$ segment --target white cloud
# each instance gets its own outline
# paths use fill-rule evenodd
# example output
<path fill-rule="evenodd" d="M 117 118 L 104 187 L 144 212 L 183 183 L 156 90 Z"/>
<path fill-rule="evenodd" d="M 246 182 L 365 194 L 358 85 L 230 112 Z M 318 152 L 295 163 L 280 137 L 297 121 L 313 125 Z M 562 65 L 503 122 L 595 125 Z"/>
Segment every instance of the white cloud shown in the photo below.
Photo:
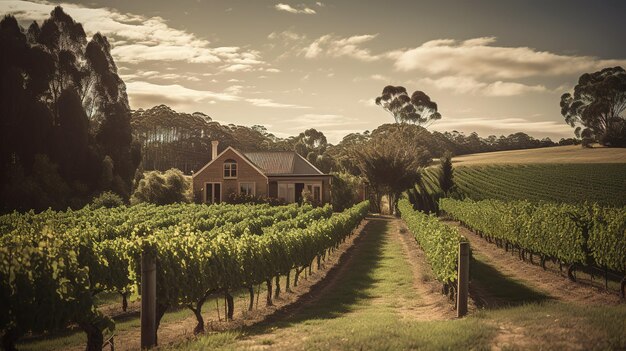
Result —
<path fill-rule="evenodd" d="M 348 37 L 339 37 L 329 34 L 320 37 L 302 50 L 306 58 L 316 58 L 324 55 L 330 57 L 351 57 L 363 61 L 375 61 L 381 58 L 381 56 L 372 54 L 370 50 L 366 48 L 362 48 L 361 45 L 372 40 L 378 36 L 378 34 L 359 35 Z"/>
<path fill-rule="evenodd" d="M 270 99 L 260 98 L 250 98 L 252 99 L 247 99 L 245 100 L 255 106 L 262 107 L 286 108 L 307 109 L 311 107 L 306 106 L 297 105 L 291 104 L 277 103 Z"/>
<path fill-rule="evenodd" d="M 489 83 L 478 81 L 474 77 L 454 76 L 447 76 L 435 79 L 425 78 L 418 80 L 418 84 L 422 84 L 429 85 L 442 90 L 450 90 L 459 94 L 472 94 L 495 97 L 514 96 L 534 92 L 545 92 L 549 90 L 543 85 L 526 85 L 521 83 L 498 81 Z"/>
<path fill-rule="evenodd" d="M 120 12 L 109 8 L 89 8 L 74 4 L 62 3 L 63 8 L 73 19 L 82 24 L 87 34 L 92 35 L 99 32 L 108 37 L 113 44 L 112 54 L 117 62 L 126 63 L 138 63 L 148 61 L 183 61 L 193 63 L 244 63 L 258 65 L 263 63 L 258 52 L 243 50 L 237 47 L 211 47 L 209 41 L 198 37 L 194 34 L 186 31 L 170 27 L 165 19 L 157 16 L 149 17 Z M 41 21 L 47 18 L 55 5 L 44 3 L 37 3 L 25 1 L 0 1 L 0 12 L 13 14 L 17 19 L 26 24 L 34 20 Z"/>
<path fill-rule="evenodd" d="M 275 10 L 287 12 L 295 14 L 316 14 L 316 11 L 303 5 L 300 5 L 299 8 L 295 8 L 287 4 L 279 3 L 274 6 Z"/>
<path fill-rule="evenodd" d="M 127 83 L 127 90 L 129 97 L 129 101 L 133 108 L 148 108 L 160 104 L 166 104 L 173 108 L 179 108 L 184 109 L 199 103 L 214 103 L 215 101 L 234 102 L 239 102 L 243 101 L 257 107 L 286 108 L 304 109 L 311 107 L 276 102 L 271 99 L 255 98 L 246 98 L 240 95 L 244 87 L 237 85 L 230 86 L 220 93 L 206 90 L 198 90 L 192 89 L 176 84 L 166 85 L 162 85 L 141 81 Z"/>
<path fill-rule="evenodd" d="M 602 60 L 595 57 L 561 55 L 545 51 L 540 51 L 527 47 L 512 47 L 494 46 L 495 37 L 483 37 L 460 41 L 449 39 L 440 39 L 427 42 L 416 48 L 391 52 L 387 56 L 395 60 L 395 68 L 401 71 L 419 71 L 431 74 L 459 75 L 477 77 L 486 77 L 498 79 L 509 79 L 538 76 L 576 75 L 586 71 L 593 71 L 607 66 L 626 65 L 626 60 Z"/>
<path fill-rule="evenodd" d="M 375 103 L 375 98 L 371 98 L 369 99 L 359 99 L 358 102 L 363 105 L 369 107 L 377 107 L 377 105 Z"/>
<path fill-rule="evenodd" d="M 565 137 L 572 136 L 573 132 L 571 127 L 563 122 L 551 121 L 533 121 L 523 118 L 457 118 L 444 116 L 445 117 L 432 125 L 433 129 L 441 131 L 462 130 L 478 131 L 483 134 L 487 131 L 490 133 L 512 133 L 521 131 L 527 133 L 543 135 L 549 134 L 552 135 L 557 135 Z"/>
<path fill-rule="evenodd" d="M 241 98 L 232 94 L 224 93 L 219 93 L 210 91 L 198 90 L 187 88 L 178 84 L 164 85 L 155 84 L 143 81 L 133 81 L 126 84 L 130 105 L 134 108 L 148 108 L 160 104 L 167 104 L 173 107 L 186 107 L 194 104 L 211 100 L 226 101 L 239 101 Z"/>
<path fill-rule="evenodd" d="M 245 72 L 253 70 L 253 66 L 245 64 L 232 64 L 234 65 L 229 65 L 224 67 L 222 70 L 226 72 Z"/>

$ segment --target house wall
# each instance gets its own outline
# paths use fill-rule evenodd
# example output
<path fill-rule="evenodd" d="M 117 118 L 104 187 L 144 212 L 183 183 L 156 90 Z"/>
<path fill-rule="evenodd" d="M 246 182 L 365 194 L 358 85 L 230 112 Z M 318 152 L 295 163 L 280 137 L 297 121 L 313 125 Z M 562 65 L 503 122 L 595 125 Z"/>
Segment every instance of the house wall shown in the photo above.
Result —
<path fill-rule="evenodd" d="M 280 182 L 291 183 L 318 184 L 322 184 L 322 203 L 326 204 L 331 202 L 331 191 L 330 176 L 318 177 L 295 176 L 293 177 L 269 177 L 269 197 L 278 197 L 278 188 L 277 184 Z"/>
<path fill-rule="evenodd" d="M 193 176 L 193 186 L 194 198 L 196 202 L 205 202 L 206 197 L 204 193 L 205 183 L 217 182 L 222 184 L 222 201 L 225 201 L 231 191 L 238 193 L 240 182 L 255 182 L 255 194 L 258 196 L 267 196 L 268 190 L 268 183 L 267 178 L 253 167 L 244 159 L 231 149 L 228 149 L 217 157 L 215 161 L 210 163 L 209 166 L 201 170 Z M 231 159 L 237 161 L 237 179 L 224 179 L 223 174 L 224 161 Z"/>

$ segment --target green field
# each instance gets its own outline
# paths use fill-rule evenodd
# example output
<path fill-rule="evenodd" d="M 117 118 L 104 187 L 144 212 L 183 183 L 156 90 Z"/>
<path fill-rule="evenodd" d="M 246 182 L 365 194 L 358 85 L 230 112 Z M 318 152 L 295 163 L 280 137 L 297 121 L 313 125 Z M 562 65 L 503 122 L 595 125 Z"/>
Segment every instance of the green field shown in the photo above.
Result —
<path fill-rule="evenodd" d="M 462 197 L 478 200 L 490 199 L 505 200 L 522 200 L 560 202 L 569 203 L 596 202 L 603 205 L 616 206 L 626 206 L 626 164 L 616 163 L 574 164 L 555 163 L 553 164 L 510 164 L 459 166 L 455 168 L 454 178 L 458 194 Z M 438 173 L 438 166 L 426 169 L 423 175 L 423 186 L 431 195 L 440 192 L 437 179 Z"/>

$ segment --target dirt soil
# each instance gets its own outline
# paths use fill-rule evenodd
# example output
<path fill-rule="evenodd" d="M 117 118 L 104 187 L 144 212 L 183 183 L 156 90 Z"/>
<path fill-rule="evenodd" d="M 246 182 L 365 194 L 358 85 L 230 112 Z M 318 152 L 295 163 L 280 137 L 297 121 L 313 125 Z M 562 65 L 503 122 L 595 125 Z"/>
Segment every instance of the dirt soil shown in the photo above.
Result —
<path fill-rule="evenodd" d="M 459 222 L 455 221 L 444 220 L 443 222 L 460 230 L 458 231 L 469 240 L 472 250 L 487 258 L 489 264 L 505 275 L 524 283 L 524 284 L 557 300 L 580 304 L 615 305 L 620 303 L 619 296 L 599 288 L 570 281 L 568 278 L 555 272 L 543 270 L 540 266 L 519 260 L 516 254 L 508 252 L 481 238 L 476 234 L 468 229 L 461 226 Z M 480 287 L 477 295 L 481 296 L 480 291 Z"/>

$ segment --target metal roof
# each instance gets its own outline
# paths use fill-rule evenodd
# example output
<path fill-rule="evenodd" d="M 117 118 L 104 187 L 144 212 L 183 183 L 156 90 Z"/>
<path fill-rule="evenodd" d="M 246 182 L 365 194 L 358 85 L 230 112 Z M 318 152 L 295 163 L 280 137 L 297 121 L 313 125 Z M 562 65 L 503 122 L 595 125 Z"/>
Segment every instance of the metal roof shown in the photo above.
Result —
<path fill-rule="evenodd" d="M 294 151 L 270 151 L 262 152 L 243 152 L 246 158 L 264 172 L 267 176 L 276 175 L 323 175 L 323 173 Z"/>

